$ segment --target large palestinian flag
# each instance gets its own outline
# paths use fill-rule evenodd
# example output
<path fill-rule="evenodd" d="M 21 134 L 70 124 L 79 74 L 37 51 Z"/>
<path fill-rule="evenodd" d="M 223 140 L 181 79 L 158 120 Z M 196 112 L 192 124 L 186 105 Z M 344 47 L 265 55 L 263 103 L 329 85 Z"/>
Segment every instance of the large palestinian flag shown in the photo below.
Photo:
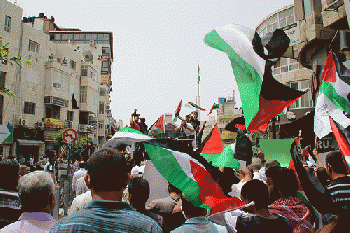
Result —
<path fill-rule="evenodd" d="M 300 97 L 305 93 L 291 88 L 280 83 L 273 78 L 272 71 L 272 67 L 284 53 L 288 48 L 290 40 L 283 30 L 277 29 L 274 33 L 270 33 L 261 40 L 258 34 L 252 30 L 243 26 L 230 24 L 224 27 L 214 30 L 205 36 L 204 40 L 207 45 L 217 49 L 226 53 L 231 61 L 231 63 L 240 94 L 245 121 L 246 129 L 250 132 L 257 129 L 263 124 L 267 127 L 267 123 Z M 268 50 L 268 54 L 265 54 L 264 50 Z"/>
<path fill-rule="evenodd" d="M 339 62 L 334 52 L 330 52 L 327 58 L 322 76 L 322 80 L 319 89 L 319 94 L 315 108 L 314 130 L 317 137 L 322 138 L 331 132 L 332 132 L 329 119 L 327 118 L 330 116 L 337 122 L 344 127 L 350 126 L 350 120 L 345 116 L 343 112 L 350 114 L 350 70 L 346 68 L 343 64 Z"/>
<path fill-rule="evenodd" d="M 350 161 L 350 132 L 339 124 L 340 123 L 335 122 L 331 117 L 329 117 L 330 123 L 332 130 L 337 142 L 340 149 L 340 151 L 344 157 L 344 162 L 346 163 L 348 171 L 349 171 Z"/>
<path fill-rule="evenodd" d="M 224 211 L 242 206 L 243 203 L 237 198 L 227 198 L 221 188 L 212 178 L 209 172 L 204 167 L 204 166 L 187 154 L 182 152 L 174 151 L 157 146 L 148 144 L 144 144 L 146 150 L 153 164 L 160 174 L 170 183 L 182 191 L 194 206 L 210 209 L 212 214 Z"/>

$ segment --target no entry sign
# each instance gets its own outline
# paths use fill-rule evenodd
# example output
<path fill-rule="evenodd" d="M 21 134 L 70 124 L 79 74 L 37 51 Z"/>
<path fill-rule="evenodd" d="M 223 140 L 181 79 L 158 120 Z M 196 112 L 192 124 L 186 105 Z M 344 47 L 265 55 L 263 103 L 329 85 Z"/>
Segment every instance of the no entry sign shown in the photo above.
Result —
<path fill-rule="evenodd" d="M 64 142 L 68 144 L 70 144 L 74 143 L 77 139 L 77 132 L 73 129 L 66 129 L 63 133 L 62 135 L 63 139 Z"/>

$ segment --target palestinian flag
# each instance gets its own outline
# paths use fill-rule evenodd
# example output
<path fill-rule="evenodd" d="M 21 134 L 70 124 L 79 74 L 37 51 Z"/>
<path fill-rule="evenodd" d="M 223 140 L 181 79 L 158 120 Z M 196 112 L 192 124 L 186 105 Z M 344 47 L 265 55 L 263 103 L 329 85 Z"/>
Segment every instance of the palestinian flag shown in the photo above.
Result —
<path fill-rule="evenodd" d="M 291 88 L 280 83 L 273 78 L 272 71 L 272 67 L 285 52 L 288 48 L 290 40 L 283 30 L 278 29 L 263 38 L 263 42 L 257 33 L 250 29 L 242 26 L 231 24 L 215 30 L 206 35 L 204 40 L 207 45 L 217 49 L 226 53 L 231 61 L 231 63 L 240 94 L 245 121 L 246 129 L 250 132 L 257 129 L 264 124 L 267 128 L 267 123 L 300 97 L 305 93 Z M 268 50 L 268 54 L 265 54 L 264 50 Z"/>
<path fill-rule="evenodd" d="M 330 116 L 337 122 L 344 127 L 350 126 L 350 120 L 344 115 L 343 110 L 350 115 L 350 70 L 345 67 L 341 62 L 339 62 L 335 54 L 331 51 L 328 56 L 326 62 L 322 76 L 321 83 L 319 89 L 319 94 L 315 108 L 314 130 L 317 137 L 322 138 L 332 132 L 330 124 L 328 117 Z"/>
<path fill-rule="evenodd" d="M 208 114 L 208 116 L 211 114 L 214 109 L 218 109 L 220 106 L 220 104 L 213 104 L 212 108 L 211 109 Z"/>
<path fill-rule="evenodd" d="M 213 161 L 212 165 L 216 167 L 229 167 L 236 170 L 240 170 L 247 166 L 246 161 L 236 159 L 235 156 L 235 148 L 236 144 L 234 143 L 225 147 L 221 154 Z"/>
<path fill-rule="evenodd" d="M 188 104 L 197 109 L 203 111 L 204 111 L 206 110 L 202 108 L 196 104 L 192 102 L 188 102 Z"/>
<path fill-rule="evenodd" d="M 200 151 L 201 156 L 205 158 L 208 163 L 212 162 L 218 157 L 219 157 L 224 148 L 223 147 L 217 125 L 216 124 L 211 132 L 210 132 L 202 143 L 201 146 L 199 146 L 201 153 Z"/>
<path fill-rule="evenodd" d="M 236 118 L 229 123 L 225 126 L 225 129 L 232 132 L 236 132 L 238 128 L 239 129 L 242 130 L 246 130 L 245 125 L 245 120 L 243 116 L 241 117 Z M 267 129 L 268 125 L 268 123 L 267 123 L 260 126 L 259 126 L 258 130 L 253 130 L 249 131 L 252 133 L 253 132 L 265 131 Z"/>
<path fill-rule="evenodd" d="M 160 174 L 170 183 L 182 191 L 194 206 L 210 209 L 212 214 L 239 207 L 244 204 L 237 198 L 227 198 L 221 188 L 212 178 L 205 168 L 199 162 L 188 155 L 188 154 L 163 148 L 161 147 L 148 144 L 144 144 L 146 150 L 153 164 Z"/>
<path fill-rule="evenodd" d="M 175 112 L 175 116 L 173 120 L 173 123 L 177 121 L 177 119 L 179 116 L 179 114 L 181 110 L 182 104 L 182 99 L 179 103 L 177 108 Z"/>
<path fill-rule="evenodd" d="M 340 151 L 344 157 L 344 161 L 347 166 L 348 173 L 349 172 L 350 162 L 350 132 L 335 121 L 330 117 L 329 116 L 330 123 L 332 130 L 337 142 L 340 149 Z"/>
<path fill-rule="evenodd" d="M 157 131 L 159 135 L 160 134 L 165 132 L 164 121 L 164 115 L 162 115 L 162 116 L 158 118 L 158 119 L 151 127 L 149 131 L 149 135 L 151 135 L 153 131 Z"/>

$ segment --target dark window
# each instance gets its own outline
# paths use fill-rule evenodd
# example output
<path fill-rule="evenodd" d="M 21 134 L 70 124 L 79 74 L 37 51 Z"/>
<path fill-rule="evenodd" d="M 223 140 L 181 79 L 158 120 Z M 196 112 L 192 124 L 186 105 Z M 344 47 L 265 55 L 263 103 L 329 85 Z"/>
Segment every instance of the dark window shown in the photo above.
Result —
<path fill-rule="evenodd" d="M 73 121 L 74 117 L 74 111 L 67 111 L 67 120 L 69 121 Z"/>
<path fill-rule="evenodd" d="M 106 89 L 104 88 L 100 88 L 100 96 L 105 96 L 106 94 Z"/>
<path fill-rule="evenodd" d="M 46 108 L 46 118 L 49 118 L 60 119 L 60 106 L 52 105 L 48 105 Z"/>
<path fill-rule="evenodd" d="M 110 53 L 110 48 L 108 47 L 102 47 L 102 55 L 109 55 Z"/>
<path fill-rule="evenodd" d="M 2 95 L 0 95 L 0 124 L 4 123 L 3 122 L 3 110 L 4 100 L 4 96 Z M 5 81 L 6 73 L 4 72 L 0 72 L 0 89 L 1 89 L 5 88 Z"/>
<path fill-rule="evenodd" d="M 36 104 L 31 102 L 25 102 L 24 105 L 24 113 L 26 114 L 30 114 L 35 115 L 35 108 Z"/>
<path fill-rule="evenodd" d="M 76 62 L 75 62 L 72 60 L 70 60 L 70 67 L 74 70 L 76 70 Z"/>
<path fill-rule="evenodd" d="M 79 113 L 79 124 L 88 124 L 88 120 L 89 114 L 90 113 L 81 111 Z"/>
<path fill-rule="evenodd" d="M 11 26 L 11 17 L 6 15 L 5 18 L 4 30 L 8 32 L 10 32 Z"/>
<path fill-rule="evenodd" d="M 30 40 L 29 39 L 29 43 L 28 50 L 36 53 L 40 53 L 39 52 L 40 43 L 39 45 L 37 42 Z"/>
<path fill-rule="evenodd" d="M 102 101 L 100 101 L 99 104 L 99 114 L 104 114 L 105 108 L 104 106 L 104 102 Z"/>
<path fill-rule="evenodd" d="M 109 71 L 110 67 L 108 66 L 110 66 L 109 61 L 102 61 L 101 72 L 103 74 L 109 73 Z"/>

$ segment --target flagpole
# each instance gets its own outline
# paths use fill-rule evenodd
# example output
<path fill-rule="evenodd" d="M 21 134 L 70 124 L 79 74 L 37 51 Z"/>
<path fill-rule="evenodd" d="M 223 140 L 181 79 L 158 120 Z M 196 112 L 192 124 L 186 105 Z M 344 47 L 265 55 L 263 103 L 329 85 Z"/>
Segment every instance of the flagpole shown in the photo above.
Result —
<path fill-rule="evenodd" d="M 198 64 L 198 80 L 197 85 L 198 83 L 197 87 L 198 85 L 198 92 L 197 101 L 197 105 L 200 106 L 200 71 L 199 62 Z M 200 122 L 200 111 L 198 114 L 198 119 Z"/>

